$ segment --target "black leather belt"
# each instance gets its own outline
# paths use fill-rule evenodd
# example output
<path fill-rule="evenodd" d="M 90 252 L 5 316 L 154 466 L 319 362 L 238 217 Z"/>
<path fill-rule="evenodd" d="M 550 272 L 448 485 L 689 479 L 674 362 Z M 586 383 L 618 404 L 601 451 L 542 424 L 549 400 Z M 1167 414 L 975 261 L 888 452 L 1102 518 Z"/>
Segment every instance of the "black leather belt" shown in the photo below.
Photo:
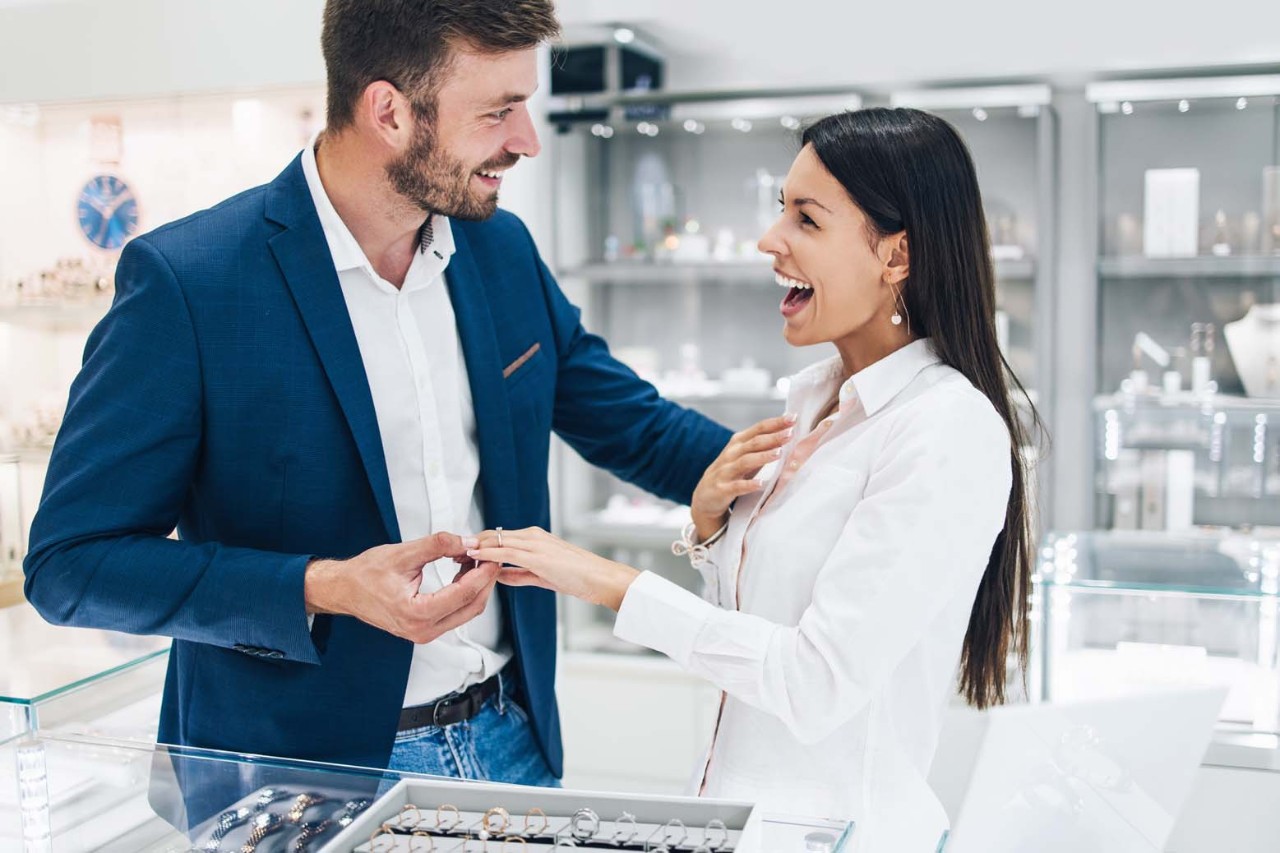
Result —
<path fill-rule="evenodd" d="M 399 721 L 398 732 L 429 726 L 447 726 L 467 720 L 475 716 L 480 710 L 485 701 L 499 692 L 499 683 L 500 675 L 495 675 L 485 681 L 470 687 L 463 691 L 450 694 L 439 699 L 432 703 L 402 709 Z"/>

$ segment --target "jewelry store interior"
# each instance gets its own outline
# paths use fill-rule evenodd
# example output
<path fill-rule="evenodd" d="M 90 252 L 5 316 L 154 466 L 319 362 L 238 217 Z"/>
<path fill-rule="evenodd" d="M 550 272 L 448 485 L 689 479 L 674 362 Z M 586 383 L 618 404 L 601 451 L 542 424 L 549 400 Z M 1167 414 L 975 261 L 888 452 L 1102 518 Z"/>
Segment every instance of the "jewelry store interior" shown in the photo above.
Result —
<path fill-rule="evenodd" d="M 1009 704 L 978 713 L 952 697 L 928 780 L 952 825 L 929 851 L 1275 851 L 1280 843 L 1280 447 L 1280 5 L 1232 0 L 1211 17 L 1180 16 L 1155 3 L 1083 4 L 1036 12 L 985 0 L 959 8 L 935 1 L 903 22 L 898 11 L 818 0 L 792 4 L 640 2 L 562 1 L 563 41 L 540 55 L 540 88 L 529 104 L 544 149 L 505 179 L 501 205 L 521 216 L 560 286 L 618 358 L 667 397 L 737 430 L 783 412 L 789 376 L 830 353 L 789 346 L 779 332 L 778 285 L 756 242 L 778 215 L 778 194 L 807 123 L 836 111 L 873 106 L 914 107 L 943 117 L 959 131 L 975 161 L 992 244 L 999 344 L 1052 438 L 1047 452 L 1026 448 L 1036 519 L 1029 667 L 1013 675 Z M 713 735 L 721 691 L 661 655 L 615 638 L 612 610 L 561 597 L 556 684 L 565 754 L 564 789 L 485 785 L 382 770 L 156 744 L 169 639 L 47 624 L 24 599 L 22 566 L 51 451 L 89 334 L 113 303 L 115 264 L 127 240 L 275 177 L 326 122 L 320 1 L 21 0 L 0 3 L 0 595 L 0 849 L 31 851 L 526 851 L 569 849 L 655 851 L 860 851 L 858 824 L 837 815 L 778 815 L 745 803 L 686 797 L 693 762 Z M 552 440 L 552 531 L 587 549 L 698 591 L 699 576 L 672 548 L 690 514 L 593 466 Z M 179 832 L 182 788 L 198 777 L 205 792 L 228 791 L 206 821 Z"/>

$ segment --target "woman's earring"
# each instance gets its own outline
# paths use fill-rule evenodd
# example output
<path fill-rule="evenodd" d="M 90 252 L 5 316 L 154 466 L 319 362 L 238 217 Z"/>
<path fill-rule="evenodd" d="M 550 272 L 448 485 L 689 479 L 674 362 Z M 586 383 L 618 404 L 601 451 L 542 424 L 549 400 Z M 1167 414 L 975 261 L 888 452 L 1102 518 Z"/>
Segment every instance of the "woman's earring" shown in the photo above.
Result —
<path fill-rule="evenodd" d="M 895 298 L 895 310 L 890 319 L 892 324 L 899 327 L 903 322 L 903 314 L 905 311 L 905 307 L 902 302 L 900 290 L 893 286 Z M 901 305 L 901 311 L 898 309 Z"/>

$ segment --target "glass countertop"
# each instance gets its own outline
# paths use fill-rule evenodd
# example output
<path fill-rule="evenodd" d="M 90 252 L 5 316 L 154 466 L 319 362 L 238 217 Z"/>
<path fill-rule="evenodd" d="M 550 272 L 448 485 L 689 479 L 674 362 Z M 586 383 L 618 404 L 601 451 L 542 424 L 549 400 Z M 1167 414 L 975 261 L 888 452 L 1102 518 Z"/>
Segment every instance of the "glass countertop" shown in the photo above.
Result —
<path fill-rule="evenodd" d="M 1213 528 L 1182 532 L 1150 531 L 1107 531 L 1049 532 L 1039 550 L 1036 581 L 1046 585 L 1103 591 L 1129 591 L 1237 598 L 1268 598 L 1280 595 L 1280 529 L 1264 528 L 1242 531 Z"/>
<path fill-rule="evenodd" d="M 47 623 L 27 602 L 0 609 L 0 702 L 15 704 L 37 704 L 73 690 L 93 680 L 166 655 L 171 641 L 163 637 L 143 637 L 108 631 L 55 626 Z"/>
<path fill-rule="evenodd" d="M 258 819 L 273 823 L 270 850 L 304 849 L 313 853 L 405 849 L 406 835 L 393 845 L 369 843 L 370 833 L 385 822 L 408 827 L 404 802 L 415 802 L 413 827 L 424 817 L 437 836 L 435 850 L 448 851 L 441 836 L 453 833 L 453 824 L 432 821 L 442 813 L 470 825 L 486 807 L 485 820 L 500 821 L 515 836 L 549 829 L 552 836 L 564 835 L 573 811 L 587 805 L 601 818 L 602 839 L 610 837 L 612 815 L 631 813 L 632 830 L 674 815 L 688 832 L 723 836 L 735 853 L 759 853 L 811 849 L 840 853 L 854 830 L 849 822 L 756 814 L 747 803 L 662 796 L 542 788 L 474 782 L 399 772 L 160 745 L 127 744 L 98 738 L 43 735 L 0 742 L 0 848 L 72 853 L 106 850 L 187 853 L 193 849 L 240 849 Z M 534 839 L 526 849 L 551 850 L 550 844 Z M 806 846 L 810 839 L 827 841 L 822 847 Z M 711 828 L 712 818 L 723 818 L 719 831 Z M 312 834 L 301 839 L 304 825 Z"/>

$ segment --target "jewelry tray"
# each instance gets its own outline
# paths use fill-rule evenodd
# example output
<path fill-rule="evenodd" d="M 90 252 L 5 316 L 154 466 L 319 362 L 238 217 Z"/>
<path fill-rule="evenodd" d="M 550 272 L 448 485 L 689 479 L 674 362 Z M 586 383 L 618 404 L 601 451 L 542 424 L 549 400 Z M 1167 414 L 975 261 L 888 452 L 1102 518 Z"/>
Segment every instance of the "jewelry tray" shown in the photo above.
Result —
<path fill-rule="evenodd" d="M 555 850 L 661 851 L 664 839 L 669 853 L 690 853 L 704 844 L 720 853 L 760 853 L 760 818 L 751 804 L 698 798 L 591 792 L 486 783 L 463 783 L 422 779 L 402 779 L 320 850 L 324 853 L 406 853 L 432 850 L 436 853 L 504 853 L 504 838 L 524 835 L 524 845 L 517 840 L 506 841 L 505 853 L 542 853 Z M 556 838 L 572 837 L 570 822 L 581 809 L 590 809 L 598 818 L 598 829 L 590 840 L 577 839 L 572 846 L 555 848 Z M 477 832 L 487 813 L 500 806 L 509 816 L 506 831 L 492 832 L 487 840 L 480 840 Z M 438 808 L 447 804 L 456 808 L 460 814 L 448 836 L 437 823 Z M 533 834 L 543 820 L 535 814 L 526 828 L 526 815 L 536 807 L 547 816 L 548 830 Z M 380 835 L 375 844 L 370 840 L 383 824 L 406 830 L 406 834 Z M 425 839 L 407 834 L 415 826 L 433 833 L 430 847 Z M 615 821 L 625 813 L 634 817 L 634 835 L 620 844 L 613 841 L 633 833 L 631 823 Z M 454 814 L 446 808 L 441 815 L 443 826 L 449 827 Z M 714 821 L 723 822 L 725 833 L 715 828 L 709 834 L 705 828 Z M 502 819 L 494 814 L 489 825 L 495 830 Z M 403 812 L 408 804 L 417 805 L 420 813 Z M 469 842 L 459 834 L 468 827 Z"/>

